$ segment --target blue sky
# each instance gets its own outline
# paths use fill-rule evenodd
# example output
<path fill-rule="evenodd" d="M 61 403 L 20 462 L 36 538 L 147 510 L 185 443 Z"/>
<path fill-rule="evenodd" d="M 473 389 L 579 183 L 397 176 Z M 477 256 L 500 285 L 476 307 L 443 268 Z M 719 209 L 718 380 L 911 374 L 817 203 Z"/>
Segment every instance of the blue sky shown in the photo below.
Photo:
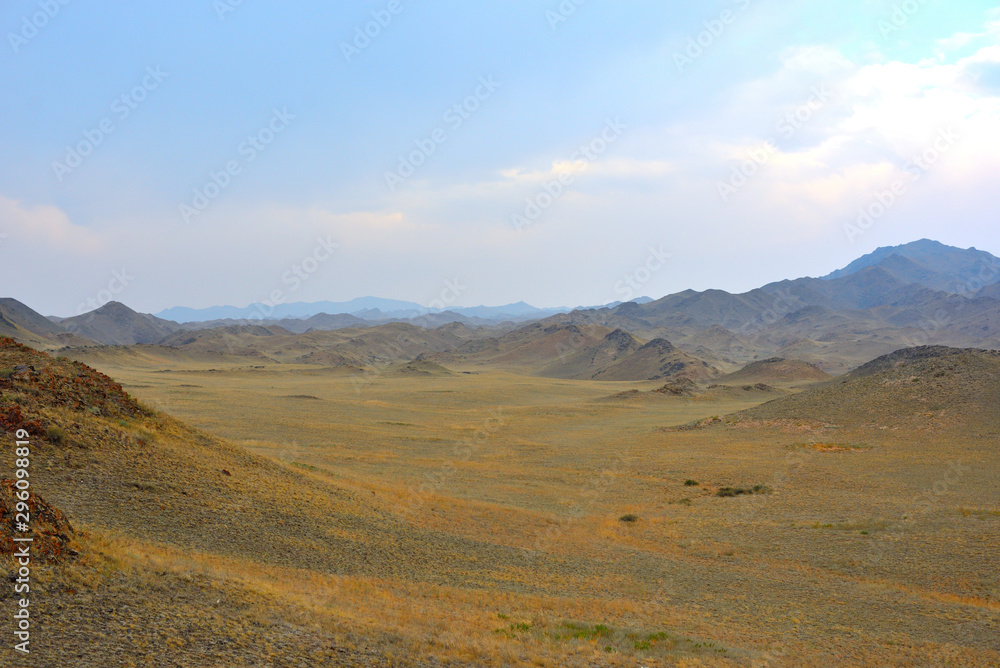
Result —
<path fill-rule="evenodd" d="M 340 301 L 371 294 L 429 304 L 446 292 L 459 306 L 525 301 L 541 306 L 603 303 L 629 296 L 623 289 L 656 297 L 686 288 L 740 291 L 787 277 L 824 274 L 875 248 L 925 237 L 1000 253 L 995 211 L 1000 149 L 1000 15 L 994 3 L 857 0 L 833 3 L 744 0 L 693 3 L 512 0 L 500 3 L 386 1 L 342 3 L 203 0 L 172 3 L 17 0 L 0 7 L 0 277 L 8 294 L 48 314 L 69 315 L 110 295 L 142 311 L 261 301 Z M 375 36 L 346 49 L 366 27 Z"/>

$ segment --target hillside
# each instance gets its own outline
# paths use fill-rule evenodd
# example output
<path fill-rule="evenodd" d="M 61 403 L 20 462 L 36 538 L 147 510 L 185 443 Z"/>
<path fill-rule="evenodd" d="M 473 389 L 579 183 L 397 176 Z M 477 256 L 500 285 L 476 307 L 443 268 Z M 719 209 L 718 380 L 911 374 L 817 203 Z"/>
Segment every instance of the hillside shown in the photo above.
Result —
<path fill-rule="evenodd" d="M 367 642 L 365 650 L 349 650 L 331 637 L 318 635 L 313 624 L 264 619 L 247 627 L 238 623 L 240 612 L 259 606 L 272 611 L 286 609 L 287 603 L 266 600 L 269 594 L 246 588 L 248 568 L 266 579 L 299 568 L 326 575 L 390 578 L 423 586 L 471 586 L 486 579 L 500 583 L 490 564 L 503 563 L 515 568 L 529 566 L 524 551 L 452 536 L 407 525 L 373 499 L 247 451 L 150 410 L 131 398 L 118 383 L 84 365 L 31 350 L 9 339 L 0 339 L 0 436 L 9 437 L 18 429 L 28 429 L 33 445 L 32 488 L 52 519 L 37 526 L 82 527 L 60 544 L 70 558 L 50 568 L 49 583 L 36 593 L 45 641 L 47 666 L 80 665 L 75 658 L 85 651 L 111 657 L 125 649 L 143 665 L 180 665 L 203 666 L 210 656 L 229 665 L 256 665 L 262 646 L 274 645 L 284 666 L 305 659 L 326 663 L 337 657 L 358 661 L 342 665 L 384 664 L 387 660 Z M 228 578 L 191 577 L 183 564 L 196 554 L 212 554 L 216 570 L 237 567 Z M 547 573 L 546 559 L 531 559 L 532 572 Z M 96 605 L 115 608 L 116 615 L 93 614 Z M 10 550 L 0 549 L 0 559 L 8 566 Z M 227 601 L 223 609 L 215 609 L 216 599 Z M 179 646 L 165 639 L 186 637 Z M 306 619 L 299 613 L 289 613 L 292 619 Z"/>
<path fill-rule="evenodd" d="M 771 358 L 765 360 L 757 361 L 749 364 L 737 371 L 719 378 L 718 382 L 751 383 L 793 382 L 799 381 L 812 382 L 829 380 L 832 376 L 813 364 L 799 360 L 792 360 L 781 358 Z"/>
<path fill-rule="evenodd" d="M 79 346 L 93 344 L 89 339 L 70 333 L 17 300 L 9 298 L 0 298 L 0 336 L 10 337 L 16 341 L 42 349 L 51 349 L 69 345 Z"/>
<path fill-rule="evenodd" d="M 541 375 L 565 378 L 592 378 L 617 362 L 633 354 L 642 347 L 641 342 L 628 332 L 621 329 L 615 329 L 595 343 L 581 341 L 579 349 L 559 355 L 557 359 L 543 368 Z M 572 326 L 574 332 L 580 332 L 579 328 Z"/>
<path fill-rule="evenodd" d="M 795 420 L 855 427 L 895 430 L 906 427 L 924 430 L 960 430 L 1000 435 L 1000 351 L 949 348 L 942 346 L 927 346 L 900 350 L 878 358 L 837 379 L 795 395 L 772 401 L 732 416 L 737 420 Z"/>

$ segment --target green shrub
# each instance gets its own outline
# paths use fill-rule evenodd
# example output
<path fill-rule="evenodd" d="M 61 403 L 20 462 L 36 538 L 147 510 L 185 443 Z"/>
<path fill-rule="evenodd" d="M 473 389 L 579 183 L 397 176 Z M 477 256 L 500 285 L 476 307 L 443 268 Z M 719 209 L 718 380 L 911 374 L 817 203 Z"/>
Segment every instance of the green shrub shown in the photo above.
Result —
<path fill-rule="evenodd" d="M 689 486 L 687 487 L 695 486 L 699 486 L 699 482 L 695 480 L 691 479 L 689 479 L 684 482 L 684 486 Z"/>
<path fill-rule="evenodd" d="M 638 521 L 639 517 L 633 514 L 625 514 L 618 519 L 623 522 L 627 522 L 629 523 Z"/>
<path fill-rule="evenodd" d="M 136 443 L 142 446 L 146 446 L 155 441 L 155 436 L 150 432 L 141 428 L 134 436 Z"/>

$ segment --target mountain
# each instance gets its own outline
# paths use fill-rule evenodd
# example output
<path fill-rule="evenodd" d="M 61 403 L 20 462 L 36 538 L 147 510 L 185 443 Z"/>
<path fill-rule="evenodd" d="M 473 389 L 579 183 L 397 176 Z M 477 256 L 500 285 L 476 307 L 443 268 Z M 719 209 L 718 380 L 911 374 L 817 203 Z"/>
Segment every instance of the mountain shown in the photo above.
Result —
<path fill-rule="evenodd" d="M 93 342 L 85 338 L 68 332 L 63 328 L 15 299 L 9 298 L 0 298 L 0 336 L 10 337 L 16 341 L 44 350 L 70 345 L 76 346 L 93 344 Z"/>
<path fill-rule="evenodd" d="M 237 326 L 255 326 L 280 327 L 294 333 L 303 333 L 313 330 L 323 330 L 327 331 L 345 328 L 369 326 L 369 322 L 361 318 L 347 314 L 319 314 L 306 319 L 296 318 L 285 318 L 278 320 L 246 319 L 227 319 L 198 322 L 190 321 L 183 324 L 184 329 L 192 331 Z"/>
<path fill-rule="evenodd" d="M 320 314 L 351 314 L 367 310 L 378 310 L 383 313 L 395 311 L 414 311 L 420 313 L 428 312 L 426 308 L 413 302 L 385 299 L 373 297 L 362 297 L 346 302 L 333 302 L 327 301 L 310 303 L 300 302 L 270 306 L 256 302 L 246 307 L 220 306 L 197 309 L 182 307 L 169 308 L 156 314 L 157 317 L 180 323 L 230 319 L 235 320 L 250 320 L 296 318 L 307 318 Z"/>
<path fill-rule="evenodd" d="M 513 317 L 536 316 L 540 313 L 547 315 L 557 312 L 561 312 L 567 309 L 539 309 L 522 301 L 516 303 L 494 307 L 480 306 L 476 307 L 454 308 L 450 310 L 463 315 L 490 319 L 509 319 Z"/>
<path fill-rule="evenodd" d="M 856 273 L 868 267 L 881 265 L 892 273 L 900 280 L 907 283 L 917 283 L 933 289 L 949 292 L 965 293 L 970 291 L 969 285 L 980 285 L 1000 282 L 1000 259 L 987 252 L 972 248 L 964 249 L 948 246 L 936 241 L 925 239 L 894 247 L 882 247 L 854 261 L 844 268 L 824 276 L 824 280 L 832 280 Z M 900 258 L 909 262 L 902 262 L 892 258 Z"/>
<path fill-rule="evenodd" d="M 685 351 L 718 366 L 741 365 L 776 356 L 801 359 L 832 373 L 843 373 L 866 360 L 908 346 L 931 343 L 953 346 L 1000 347 L 1000 295 L 997 291 L 1000 261 L 988 253 L 972 249 L 962 250 L 927 240 L 895 248 L 882 249 L 824 278 L 801 278 L 776 282 L 737 295 L 721 290 L 687 290 L 646 303 L 627 303 L 612 307 L 576 311 L 547 318 L 542 323 L 569 325 L 597 325 L 624 330 L 644 339 L 663 338 L 676 342 Z"/>
<path fill-rule="evenodd" d="M 317 330 L 297 334 L 275 324 L 236 325 L 191 331 L 180 330 L 162 339 L 159 345 L 172 348 L 168 354 L 214 354 L 233 355 L 282 363 L 308 364 L 355 369 L 377 367 L 410 361 L 419 356 L 455 348 L 468 340 L 487 335 L 483 331 L 470 329 L 461 323 L 451 323 L 432 329 L 408 323 L 387 323 L 381 325 L 325 331 Z"/>
<path fill-rule="evenodd" d="M 261 320 L 277 320 L 308 319 L 318 316 L 353 316 L 360 320 L 383 322 L 407 320 L 428 316 L 451 314 L 446 320 L 435 320 L 437 324 L 457 320 L 487 324 L 508 321 L 521 322 L 543 318 L 573 310 L 565 307 L 537 308 L 523 301 L 501 306 L 430 308 L 411 302 L 370 297 L 364 297 L 345 302 L 302 302 L 272 306 L 256 303 L 246 307 L 222 306 L 199 309 L 176 307 L 159 312 L 157 317 L 184 324 L 188 329 L 210 325 L 259 324 Z M 636 303 L 646 303 L 653 300 L 647 296 L 632 300 Z M 614 302 L 604 306 L 578 308 L 612 308 L 623 303 Z M 292 331 L 306 331 L 298 326 L 291 326 Z"/>
<path fill-rule="evenodd" d="M 976 297 L 988 297 L 996 299 L 1000 299 L 1000 283 L 994 283 L 984 287 L 977 293 Z"/>
<path fill-rule="evenodd" d="M 66 331 L 89 338 L 99 343 L 107 345 L 126 345 L 155 343 L 182 328 L 177 323 L 161 319 L 152 315 L 137 313 L 123 304 L 112 301 L 93 311 L 82 315 L 59 320 L 59 325 Z"/>
<path fill-rule="evenodd" d="M 627 377 L 655 377 L 674 362 L 666 356 L 683 353 L 715 369 L 730 371 L 749 363 L 779 357 L 802 360 L 831 373 L 842 373 L 868 359 L 908 346 L 931 343 L 960 347 L 1000 347 L 1000 259 L 981 250 L 952 248 L 934 241 L 924 240 L 901 246 L 881 248 L 822 278 L 807 277 L 777 281 L 738 295 L 715 289 L 701 291 L 687 290 L 655 300 L 641 299 L 591 308 L 541 310 L 523 301 L 503 306 L 430 310 L 414 303 L 368 297 L 350 301 L 284 304 L 271 310 L 248 308 L 172 309 L 161 313 L 183 320 L 227 316 L 216 320 L 193 320 L 184 324 L 136 313 L 116 302 L 79 317 L 45 320 L 20 303 L 8 299 L 6 311 L 0 310 L 0 331 L 45 348 L 86 344 L 88 339 L 106 344 L 155 343 L 180 330 L 211 330 L 235 327 L 279 327 L 281 342 L 266 343 L 246 330 L 223 331 L 216 336 L 170 338 L 169 343 L 209 349 L 217 343 L 230 352 L 284 357 L 293 350 L 313 363 L 361 364 L 405 361 L 400 354 L 345 348 L 343 337 L 309 337 L 292 345 L 284 337 L 322 331 L 356 330 L 404 322 L 431 331 L 453 322 L 482 332 L 444 348 L 438 345 L 412 352 L 452 356 L 439 362 L 499 363 L 566 377 L 592 377 L 620 373 Z M 625 333 L 634 339 L 630 356 L 647 343 L 661 338 L 678 349 L 656 360 L 648 349 L 645 363 L 609 370 L 625 352 L 611 352 Z M 617 330 L 611 341 L 601 341 Z"/>

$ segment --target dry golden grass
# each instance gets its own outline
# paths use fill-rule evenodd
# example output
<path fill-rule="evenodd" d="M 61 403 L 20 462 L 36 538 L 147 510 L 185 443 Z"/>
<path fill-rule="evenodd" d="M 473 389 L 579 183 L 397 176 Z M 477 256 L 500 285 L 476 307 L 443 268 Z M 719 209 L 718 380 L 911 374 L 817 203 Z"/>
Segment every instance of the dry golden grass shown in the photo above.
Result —
<path fill-rule="evenodd" d="M 152 484 L 154 492 L 129 492 L 127 510 L 137 521 L 114 524 L 109 509 L 94 511 L 90 495 L 63 493 L 62 509 L 86 516 L 93 548 L 136 578 L 149 571 L 202 579 L 238 594 L 257 615 L 280 609 L 296 624 L 350 648 L 371 647 L 401 663 L 437 660 L 486 665 L 997 665 L 1000 661 L 1000 589 L 995 558 L 1000 548 L 1000 479 L 995 442 L 942 424 L 937 413 L 909 416 L 907 429 L 845 428 L 818 420 L 762 419 L 679 430 L 673 427 L 747 408 L 770 398 L 756 394 L 687 398 L 648 393 L 662 383 L 604 383 L 533 378 L 490 370 L 418 377 L 389 373 L 361 377 L 316 367 L 155 358 L 148 350 L 141 361 L 91 360 L 148 404 L 236 444 L 203 437 L 162 416 L 120 426 L 136 456 L 145 433 L 155 444 L 127 468 L 132 480 Z M 766 486 L 773 492 L 720 499 L 719 488 Z M 95 454 L 94 469 L 121 476 L 123 470 Z M 187 521 L 175 526 L 158 517 L 159 506 Z M 644 391 L 625 402 L 606 398 L 632 388 Z M 279 541 L 279 551 L 253 542 L 254 530 L 262 541 Z"/>

